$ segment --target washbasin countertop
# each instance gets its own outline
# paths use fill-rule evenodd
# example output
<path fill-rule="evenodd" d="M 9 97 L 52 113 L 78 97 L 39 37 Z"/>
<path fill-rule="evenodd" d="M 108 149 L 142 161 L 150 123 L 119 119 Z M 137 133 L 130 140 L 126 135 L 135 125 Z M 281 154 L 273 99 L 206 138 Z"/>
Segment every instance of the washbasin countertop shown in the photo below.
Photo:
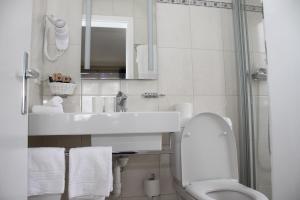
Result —
<path fill-rule="evenodd" d="M 115 112 L 111 113 L 49 113 L 45 114 L 33 113 L 29 113 L 29 135 L 87 135 L 102 134 L 106 135 L 113 134 L 146 134 L 153 133 L 176 132 L 180 131 L 180 116 L 178 112 Z"/>

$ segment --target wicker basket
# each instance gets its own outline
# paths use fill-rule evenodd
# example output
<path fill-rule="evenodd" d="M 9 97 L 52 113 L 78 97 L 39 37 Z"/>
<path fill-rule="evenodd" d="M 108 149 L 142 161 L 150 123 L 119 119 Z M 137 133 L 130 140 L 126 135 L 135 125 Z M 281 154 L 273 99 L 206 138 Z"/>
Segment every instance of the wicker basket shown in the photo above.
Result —
<path fill-rule="evenodd" d="M 72 95 L 74 93 L 76 86 L 76 84 L 72 83 L 66 83 L 54 82 L 50 82 L 49 84 L 50 90 L 53 95 L 61 95 L 65 96 L 68 95 Z"/>

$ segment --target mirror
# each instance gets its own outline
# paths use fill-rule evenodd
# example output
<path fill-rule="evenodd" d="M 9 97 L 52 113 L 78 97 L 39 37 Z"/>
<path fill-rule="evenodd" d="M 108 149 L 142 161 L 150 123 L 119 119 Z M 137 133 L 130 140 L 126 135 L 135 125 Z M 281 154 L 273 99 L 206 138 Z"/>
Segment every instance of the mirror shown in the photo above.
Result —
<path fill-rule="evenodd" d="M 157 62 L 156 37 L 156 19 L 154 18 L 156 10 L 155 0 L 134 0 L 128 5 L 128 1 L 114 0 L 109 1 L 101 0 L 84 0 L 82 23 L 81 54 L 81 79 L 157 79 L 158 75 Z"/>

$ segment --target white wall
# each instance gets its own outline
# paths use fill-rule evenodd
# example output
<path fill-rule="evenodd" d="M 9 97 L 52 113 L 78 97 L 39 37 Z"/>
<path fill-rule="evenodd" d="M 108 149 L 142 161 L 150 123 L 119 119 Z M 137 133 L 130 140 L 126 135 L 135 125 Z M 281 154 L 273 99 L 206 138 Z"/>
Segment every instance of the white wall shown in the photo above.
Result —
<path fill-rule="evenodd" d="M 270 72 L 270 80 L 269 78 L 270 90 L 271 118 L 272 168 L 273 200 L 280 200 L 284 199 L 291 200 L 299 200 L 300 196 L 300 125 L 299 121 L 300 117 L 300 89 L 298 88 L 300 84 L 300 53 L 299 49 L 300 45 L 300 0 L 265 0 L 265 25 L 268 53 Z"/>
<path fill-rule="evenodd" d="M 36 69 L 40 72 L 42 77 L 43 71 L 43 43 L 44 31 L 43 33 L 44 28 L 43 23 L 45 13 L 46 15 L 47 7 L 47 1 L 45 0 L 33 0 L 32 2 L 33 6 L 32 11 L 32 21 L 31 44 L 31 48 L 30 53 L 31 57 L 30 68 Z M 33 105 L 41 104 L 43 95 L 42 92 L 42 87 L 41 76 L 39 80 L 35 80 L 33 79 L 29 80 L 29 108 L 30 110 Z"/>

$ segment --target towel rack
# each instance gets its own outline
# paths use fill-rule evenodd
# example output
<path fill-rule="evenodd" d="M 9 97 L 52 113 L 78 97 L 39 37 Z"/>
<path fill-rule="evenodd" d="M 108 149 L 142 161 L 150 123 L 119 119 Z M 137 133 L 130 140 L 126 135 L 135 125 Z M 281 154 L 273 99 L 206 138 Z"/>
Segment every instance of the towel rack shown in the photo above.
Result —
<path fill-rule="evenodd" d="M 119 155 L 117 156 L 124 155 L 129 155 L 140 154 L 137 152 L 118 152 L 116 153 L 111 153 L 114 155 Z M 69 156 L 69 149 L 68 149 L 66 150 L 65 151 L 65 156 Z"/>
<path fill-rule="evenodd" d="M 123 156 L 138 155 L 153 155 L 165 153 L 171 153 L 171 149 L 165 149 L 167 150 L 157 151 L 147 151 L 131 152 L 120 152 L 112 153 L 114 157 L 115 156 Z M 65 156 L 68 157 L 69 155 L 69 150 L 65 150 Z"/>

